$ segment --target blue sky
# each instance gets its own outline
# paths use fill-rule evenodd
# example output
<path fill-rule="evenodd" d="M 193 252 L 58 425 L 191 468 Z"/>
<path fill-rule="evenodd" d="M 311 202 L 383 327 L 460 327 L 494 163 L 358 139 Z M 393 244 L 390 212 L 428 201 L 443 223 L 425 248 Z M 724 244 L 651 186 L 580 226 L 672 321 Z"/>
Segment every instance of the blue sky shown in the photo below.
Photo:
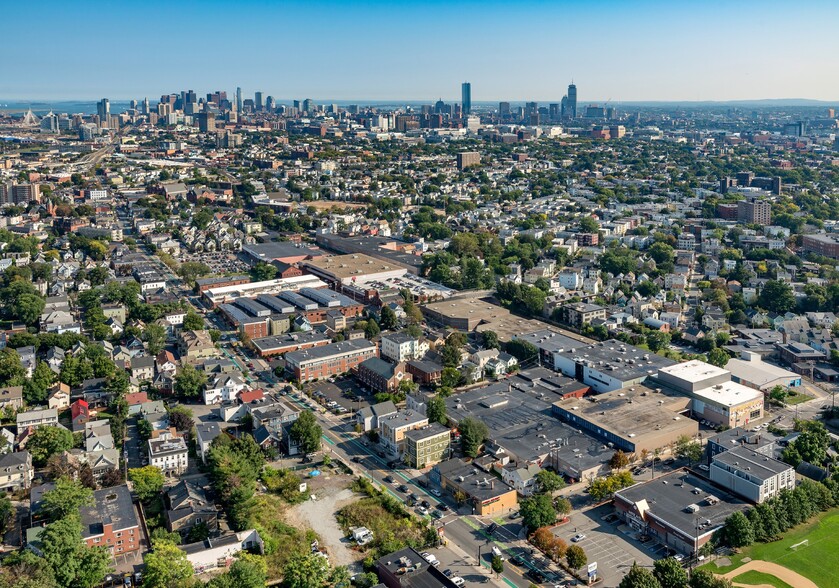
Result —
<path fill-rule="evenodd" d="M 9 2 L 1 9 L 5 23 L 0 54 L 0 100 L 158 98 L 161 94 L 192 88 L 201 95 L 218 88 L 232 93 L 238 85 L 248 97 L 257 89 L 280 100 L 295 98 L 358 100 L 459 100 L 461 81 L 471 81 L 473 101 L 519 100 L 558 101 L 572 77 L 579 87 L 579 101 L 720 100 L 779 98 L 808 98 L 839 101 L 839 37 L 834 30 L 839 18 L 839 1 L 778 2 L 774 0 L 684 1 L 556 0 L 552 2 L 482 1 L 270 1 L 266 0 L 147 2 L 49 0 L 37 3 Z"/>

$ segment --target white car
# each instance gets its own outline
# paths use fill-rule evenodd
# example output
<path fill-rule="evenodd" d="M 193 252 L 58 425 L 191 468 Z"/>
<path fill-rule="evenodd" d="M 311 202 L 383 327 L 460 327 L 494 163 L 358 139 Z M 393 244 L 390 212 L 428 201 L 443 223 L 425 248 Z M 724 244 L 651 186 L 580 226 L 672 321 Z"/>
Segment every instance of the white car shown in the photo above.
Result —
<path fill-rule="evenodd" d="M 459 587 L 465 585 L 465 581 L 462 577 L 458 576 L 455 576 L 451 578 L 451 582 L 455 584 L 455 585 Z"/>
<path fill-rule="evenodd" d="M 586 535 L 583 533 L 578 533 L 572 537 L 571 541 L 576 543 L 581 541 L 585 539 Z"/>
<path fill-rule="evenodd" d="M 439 560 L 432 554 L 424 551 L 421 555 L 430 565 L 436 567 L 440 565 Z"/>
<path fill-rule="evenodd" d="M 703 471 L 708 472 L 710 468 L 709 467 L 708 465 L 704 464 L 699 464 L 698 468 Z"/>
<path fill-rule="evenodd" d="M 432 494 L 436 497 L 441 497 L 441 493 L 439 490 L 435 489 L 431 489 L 430 492 Z"/>

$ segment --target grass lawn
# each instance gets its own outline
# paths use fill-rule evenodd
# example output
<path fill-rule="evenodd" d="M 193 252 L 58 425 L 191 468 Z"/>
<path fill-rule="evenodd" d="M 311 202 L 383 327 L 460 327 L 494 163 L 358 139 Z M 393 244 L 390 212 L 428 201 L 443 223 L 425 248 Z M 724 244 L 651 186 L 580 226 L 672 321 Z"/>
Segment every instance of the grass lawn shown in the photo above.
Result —
<path fill-rule="evenodd" d="M 703 567 L 708 570 L 720 574 L 726 573 L 738 567 L 744 557 L 776 563 L 795 571 L 808 578 L 822 588 L 839 588 L 839 577 L 836 573 L 835 557 L 839 549 L 839 509 L 832 509 L 787 532 L 782 540 L 770 543 L 757 543 L 743 550 L 738 554 L 731 557 L 732 566 L 718 567 L 712 562 Z M 810 543 L 793 550 L 789 547 L 799 543 L 806 539 Z"/>
<path fill-rule="evenodd" d="M 788 394 L 784 400 L 785 404 L 790 405 L 790 406 L 805 402 L 813 399 L 814 397 L 805 393 L 802 393 L 793 391 L 789 391 Z"/>
<path fill-rule="evenodd" d="M 792 586 L 772 575 L 753 570 L 750 570 L 733 578 L 733 582 L 738 583 L 756 585 L 768 585 L 773 586 L 776 588 L 793 588 Z"/>

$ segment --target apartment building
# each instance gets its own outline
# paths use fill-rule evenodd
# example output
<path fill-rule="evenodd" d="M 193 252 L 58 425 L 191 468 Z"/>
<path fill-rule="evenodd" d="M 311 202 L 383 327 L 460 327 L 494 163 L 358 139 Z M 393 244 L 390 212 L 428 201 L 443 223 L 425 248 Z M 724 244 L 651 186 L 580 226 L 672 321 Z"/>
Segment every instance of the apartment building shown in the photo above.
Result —
<path fill-rule="evenodd" d="M 795 488 L 795 471 L 793 467 L 770 456 L 755 451 L 745 446 L 741 445 L 727 451 L 716 454 L 712 460 L 709 473 L 711 480 L 717 484 L 755 503 L 760 503 L 779 494 L 781 490 Z"/>
<path fill-rule="evenodd" d="M 188 468 L 188 448 L 185 440 L 181 437 L 175 437 L 166 435 L 162 438 L 148 440 L 148 452 L 150 465 L 157 467 L 166 475 L 177 475 L 182 473 Z"/>
<path fill-rule="evenodd" d="M 404 437 L 405 441 L 404 445 L 406 461 L 409 467 L 420 469 L 435 465 L 449 456 L 451 441 L 451 431 L 446 427 L 436 422 L 413 430 L 407 431 Z"/>
<path fill-rule="evenodd" d="M 338 375 L 348 372 L 369 358 L 378 356 L 378 347 L 367 339 L 360 339 L 340 342 L 308 349 L 290 352 L 285 355 L 287 369 L 300 383 Z"/>
<path fill-rule="evenodd" d="M 379 419 L 380 435 L 380 439 L 383 445 L 387 447 L 392 453 L 398 453 L 404 450 L 405 444 L 405 436 L 408 431 L 414 430 L 428 425 L 428 419 L 425 415 L 418 412 L 410 411 L 397 411 L 395 414 Z"/>
<path fill-rule="evenodd" d="M 427 341 L 419 339 L 403 332 L 385 334 L 381 338 L 381 355 L 396 362 L 401 362 L 410 360 L 421 359 L 429 350 L 429 345 Z"/>

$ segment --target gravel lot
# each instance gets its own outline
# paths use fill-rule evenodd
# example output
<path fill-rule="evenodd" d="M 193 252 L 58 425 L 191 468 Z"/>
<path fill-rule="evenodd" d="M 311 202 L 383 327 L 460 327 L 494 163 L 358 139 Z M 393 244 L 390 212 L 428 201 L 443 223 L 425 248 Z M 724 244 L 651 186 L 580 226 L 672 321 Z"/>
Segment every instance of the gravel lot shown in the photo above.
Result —
<path fill-rule="evenodd" d="M 322 543 L 326 548 L 333 566 L 345 565 L 351 568 L 361 560 L 361 554 L 350 549 L 352 542 L 346 539 L 342 530 L 335 519 L 334 513 L 345 505 L 357 499 L 353 491 L 337 484 L 324 486 L 313 492 L 317 500 L 309 500 L 293 507 L 289 512 L 289 523 L 298 526 L 310 527 L 320 536 Z"/>

